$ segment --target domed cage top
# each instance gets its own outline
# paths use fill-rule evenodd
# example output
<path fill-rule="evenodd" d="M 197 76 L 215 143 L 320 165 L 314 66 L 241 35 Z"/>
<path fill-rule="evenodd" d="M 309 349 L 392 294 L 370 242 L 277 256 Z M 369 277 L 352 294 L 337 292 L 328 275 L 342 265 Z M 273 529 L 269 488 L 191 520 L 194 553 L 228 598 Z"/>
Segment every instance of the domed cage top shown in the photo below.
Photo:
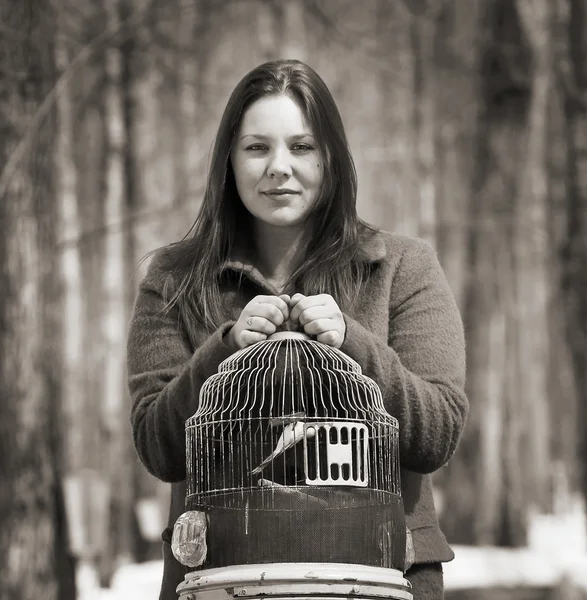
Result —
<path fill-rule="evenodd" d="M 404 570 L 406 531 L 400 488 L 397 420 L 385 411 L 378 386 L 361 372 L 360 367 L 341 351 L 312 340 L 286 338 L 265 341 L 239 351 L 221 364 L 218 372 L 202 386 L 198 411 L 186 422 L 187 476 L 186 510 L 207 513 L 209 534 L 207 559 L 202 568 L 278 562 L 331 562 L 360 564 Z"/>

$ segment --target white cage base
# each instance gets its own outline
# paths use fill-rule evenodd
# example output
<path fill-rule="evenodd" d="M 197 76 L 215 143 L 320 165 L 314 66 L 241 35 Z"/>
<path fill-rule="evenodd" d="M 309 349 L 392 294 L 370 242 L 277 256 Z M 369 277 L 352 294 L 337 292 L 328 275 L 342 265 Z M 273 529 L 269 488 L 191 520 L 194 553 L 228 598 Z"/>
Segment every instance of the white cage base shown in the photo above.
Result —
<path fill-rule="evenodd" d="M 241 565 L 190 572 L 176 590 L 180 600 L 227 600 L 237 598 L 256 600 L 287 600 L 292 599 L 301 600 L 318 596 L 330 600 L 362 599 L 413 600 L 410 584 L 398 570 L 353 564 L 333 563 L 275 563 L 271 564 Z"/>

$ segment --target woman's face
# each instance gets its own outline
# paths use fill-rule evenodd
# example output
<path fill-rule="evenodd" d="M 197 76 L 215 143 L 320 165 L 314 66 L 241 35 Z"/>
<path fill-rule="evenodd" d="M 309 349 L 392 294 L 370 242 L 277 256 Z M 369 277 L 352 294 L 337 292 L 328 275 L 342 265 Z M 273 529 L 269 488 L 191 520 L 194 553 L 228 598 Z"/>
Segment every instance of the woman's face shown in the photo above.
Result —
<path fill-rule="evenodd" d="M 258 222 L 271 226 L 293 228 L 301 228 L 315 206 L 323 178 L 322 158 L 312 131 L 299 107 L 290 97 L 281 95 L 264 97 L 256 101 L 245 111 L 232 148 L 231 161 L 237 188 L 241 200 L 248 211 Z"/>

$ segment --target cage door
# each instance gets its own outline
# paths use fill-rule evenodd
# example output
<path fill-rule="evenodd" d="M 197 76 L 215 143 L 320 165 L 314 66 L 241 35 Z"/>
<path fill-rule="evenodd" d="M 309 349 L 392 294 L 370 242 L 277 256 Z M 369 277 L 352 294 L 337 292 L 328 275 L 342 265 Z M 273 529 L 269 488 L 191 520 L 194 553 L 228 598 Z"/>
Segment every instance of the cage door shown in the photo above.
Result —
<path fill-rule="evenodd" d="M 368 430 L 366 425 L 360 423 L 343 421 L 341 422 L 307 422 L 304 427 L 304 456 L 305 484 L 318 486 L 327 485 L 368 487 L 369 471 L 369 455 Z"/>

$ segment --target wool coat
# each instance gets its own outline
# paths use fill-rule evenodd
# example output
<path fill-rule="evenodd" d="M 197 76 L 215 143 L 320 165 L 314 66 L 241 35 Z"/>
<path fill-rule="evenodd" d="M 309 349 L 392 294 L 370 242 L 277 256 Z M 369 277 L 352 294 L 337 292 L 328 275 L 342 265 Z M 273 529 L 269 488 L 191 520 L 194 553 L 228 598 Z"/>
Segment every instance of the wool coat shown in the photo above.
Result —
<path fill-rule="evenodd" d="M 378 383 L 386 410 L 398 419 L 402 492 L 407 525 L 412 532 L 416 563 L 438 563 L 452 560 L 454 555 L 440 528 L 433 500 L 430 474 L 447 463 L 455 451 L 466 420 L 468 403 L 465 393 L 465 345 L 463 325 L 455 300 L 434 250 L 427 242 L 413 237 L 361 228 L 359 259 L 369 264 L 369 276 L 355 305 L 343 314 L 346 326 L 345 339 L 340 349 L 362 367 L 363 373 Z M 185 421 L 195 413 L 201 386 L 235 350 L 226 342 L 226 335 L 247 303 L 258 294 L 279 295 L 241 249 L 225 262 L 221 270 L 221 296 L 226 320 L 213 332 L 186 324 L 176 308 L 164 314 L 165 297 L 164 287 L 172 293 L 178 281 L 163 249 L 155 254 L 139 287 L 128 335 L 128 380 L 132 403 L 131 420 L 135 448 L 144 466 L 156 477 L 173 485 L 168 527 L 163 533 L 164 575 L 161 596 L 164 600 L 176 598 L 175 588 L 182 581 L 185 570 L 173 557 L 170 550 L 171 528 L 185 508 L 185 478 L 186 474 Z"/>

